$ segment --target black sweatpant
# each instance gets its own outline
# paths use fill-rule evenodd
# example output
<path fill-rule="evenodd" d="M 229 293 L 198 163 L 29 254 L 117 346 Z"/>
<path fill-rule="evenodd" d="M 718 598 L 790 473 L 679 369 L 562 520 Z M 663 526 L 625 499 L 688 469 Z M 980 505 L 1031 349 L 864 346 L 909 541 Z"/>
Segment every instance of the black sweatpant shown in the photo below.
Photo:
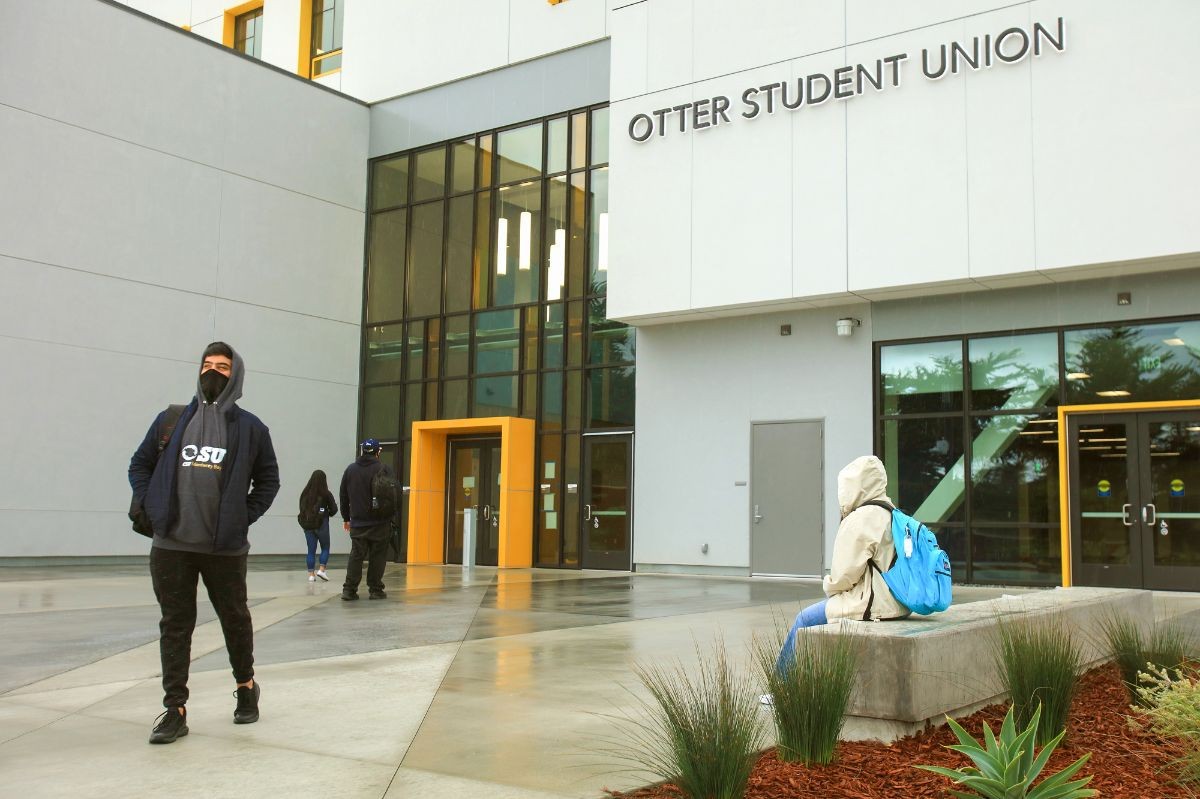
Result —
<path fill-rule="evenodd" d="M 384 591 L 384 585 L 382 579 L 386 563 L 388 539 L 391 531 L 390 521 L 382 524 L 366 528 L 353 528 L 351 543 L 343 589 L 345 593 L 356 593 L 362 576 L 362 566 L 364 559 L 368 560 L 366 583 L 370 592 Z"/>
<path fill-rule="evenodd" d="M 187 685 L 192 637 L 196 622 L 197 577 L 202 577 L 210 600 L 221 624 L 235 680 L 240 684 L 253 678 L 253 632 L 246 587 L 247 555 L 227 556 L 178 551 L 152 547 L 150 557 L 150 568 L 155 594 L 161 609 L 160 636 L 164 706 L 168 708 L 185 706 L 189 695 Z"/>

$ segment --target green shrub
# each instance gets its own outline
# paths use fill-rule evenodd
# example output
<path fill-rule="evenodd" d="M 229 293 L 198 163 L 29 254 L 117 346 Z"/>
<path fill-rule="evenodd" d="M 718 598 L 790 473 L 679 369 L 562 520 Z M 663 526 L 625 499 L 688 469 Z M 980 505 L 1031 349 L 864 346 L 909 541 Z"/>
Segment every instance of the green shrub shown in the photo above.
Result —
<path fill-rule="evenodd" d="M 1070 706 L 1076 690 L 1081 663 L 1081 655 L 1070 631 L 1060 616 L 1044 617 L 998 620 L 998 633 L 994 650 L 995 663 L 1004 689 L 1011 695 L 1017 725 L 1026 728 L 1040 705 L 1036 742 L 1043 745 L 1065 730 Z"/>
<path fill-rule="evenodd" d="M 917 768 L 946 776 L 977 793 L 950 792 L 960 799 L 979 797 L 990 799 L 1080 799 L 1097 795 L 1098 791 L 1084 787 L 1092 780 L 1091 776 L 1071 781 L 1072 777 L 1091 756 L 1086 754 L 1058 773 L 1047 776 L 1037 787 L 1032 786 L 1065 733 L 1058 733 L 1039 753 L 1035 753 L 1035 739 L 1041 715 L 1041 706 L 1034 710 L 1028 725 L 1018 735 L 1014 718 L 1014 707 L 1010 707 L 1002 724 L 999 737 L 995 737 L 988 725 L 984 724 L 984 745 L 980 746 L 958 723 L 946 717 L 960 744 L 946 747 L 967 755 L 976 766 L 956 770 L 920 764 Z"/>
<path fill-rule="evenodd" d="M 779 628 L 772 639 L 755 638 L 755 652 L 767 691 L 771 696 L 779 759 L 784 761 L 823 764 L 831 762 L 857 675 L 861 646 L 855 635 L 848 633 L 827 633 L 801 629 L 796 634 L 794 659 L 782 673 L 777 669 L 777 658 L 787 635 L 787 628 Z"/>
<path fill-rule="evenodd" d="M 744 794 L 748 779 L 765 741 L 752 679 L 731 667 L 724 645 L 718 640 L 710 657 L 697 649 L 699 664 L 694 676 L 678 663 L 665 667 L 653 665 L 635 667 L 635 674 L 650 693 L 649 700 L 640 700 L 639 712 L 618 720 L 627 733 L 607 751 L 675 784 L 686 796 L 695 799 L 737 799 Z"/>
<path fill-rule="evenodd" d="M 1153 626 L 1148 637 L 1143 636 L 1141 627 L 1127 615 L 1114 613 L 1100 620 L 1100 628 L 1106 642 L 1108 653 L 1118 666 L 1131 699 L 1136 704 L 1143 705 L 1144 701 L 1138 690 L 1137 675 L 1149 665 L 1156 669 L 1176 669 L 1185 661 L 1189 644 L 1188 637 L 1179 626 L 1167 623 L 1158 623 Z"/>
<path fill-rule="evenodd" d="M 1138 691 L 1140 702 L 1145 708 L 1142 712 L 1148 717 L 1155 732 L 1174 741 L 1179 747 L 1181 755 L 1175 763 L 1180 769 L 1180 781 L 1186 783 L 1200 783 L 1200 678 L 1186 676 L 1181 669 L 1153 668 L 1138 674 Z"/>

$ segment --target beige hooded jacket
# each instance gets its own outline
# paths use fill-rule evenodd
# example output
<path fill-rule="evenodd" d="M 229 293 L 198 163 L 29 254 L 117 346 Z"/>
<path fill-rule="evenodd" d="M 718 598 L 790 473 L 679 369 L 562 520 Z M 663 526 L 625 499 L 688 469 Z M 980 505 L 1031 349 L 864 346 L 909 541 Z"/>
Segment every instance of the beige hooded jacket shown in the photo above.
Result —
<path fill-rule="evenodd" d="M 909 610 L 895 600 L 882 577 L 880 570 L 890 568 L 894 554 L 890 512 L 882 507 L 863 504 L 869 501 L 882 501 L 892 505 L 886 494 L 887 480 L 883 463 L 876 456 L 862 456 L 849 463 L 838 475 L 838 499 L 842 517 L 835 539 L 830 574 L 824 577 L 823 588 L 828 599 L 826 614 L 828 619 L 863 619 L 869 604 L 871 620 L 902 618 L 909 615 Z M 868 569 L 868 560 L 872 560 L 878 568 Z"/>

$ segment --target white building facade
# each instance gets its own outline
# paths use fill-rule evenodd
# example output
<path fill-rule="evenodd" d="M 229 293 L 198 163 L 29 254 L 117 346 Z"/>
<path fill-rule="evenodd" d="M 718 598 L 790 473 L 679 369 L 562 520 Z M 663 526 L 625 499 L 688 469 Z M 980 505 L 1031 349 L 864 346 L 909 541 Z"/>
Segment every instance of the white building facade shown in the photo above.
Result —
<path fill-rule="evenodd" d="M 16 533 L 14 555 L 131 554 L 144 545 L 121 529 L 123 463 L 151 413 L 187 386 L 191 352 L 211 338 L 228 338 L 250 363 L 245 404 L 270 424 L 286 471 L 281 500 L 255 532 L 255 552 L 294 551 L 292 497 L 313 467 L 336 473 L 360 436 L 381 437 L 410 490 L 396 554 L 413 562 L 460 562 L 465 522 L 480 564 L 815 576 L 827 569 L 839 512 L 835 474 L 849 459 L 872 451 L 886 462 L 892 498 L 936 530 L 964 582 L 1188 587 L 1200 569 L 1200 229 L 1192 222 L 1198 206 L 1200 99 L 1187 85 L 1200 9 L 1183 0 L 1161 0 L 1132 9 L 1114 0 L 895 4 L 873 1 L 735 4 L 697 0 L 515 0 L 473 3 L 274 0 L 244 5 L 155 2 L 131 4 L 188 34 L 97 0 L 15 7 L 28 32 L 5 47 L 0 92 L 15 202 L 0 249 L 21 305 L 6 312 L 0 338 L 38 384 L 6 422 L 20 454 L 0 512 Z M 96 440 L 101 458 L 60 457 L 96 425 L 70 418 L 118 370 L 143 383 Z M 63 461 L 83 489 L 61 509 L 41 473 Z M 201 330 L 163 333 L 187 314 L 202 314 Z M 198 39 L 242 48 L 259 63 Z M 130 39 L 115 57 L 101 42 Z"/>

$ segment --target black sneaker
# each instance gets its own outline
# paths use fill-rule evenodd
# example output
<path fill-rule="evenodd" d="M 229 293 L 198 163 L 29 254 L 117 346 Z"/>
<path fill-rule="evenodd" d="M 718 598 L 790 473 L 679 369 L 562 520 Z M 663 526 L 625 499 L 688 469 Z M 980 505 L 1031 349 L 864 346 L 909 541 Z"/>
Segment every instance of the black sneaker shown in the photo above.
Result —
<path fill-rule="evenodd" d="M 260 694 L 260 686 L 258 681 L 254 680 L 251 688 L 238 686 L 235 692 L 237 699 L 237 706 L 234 712 L 234 724 L 246 724 L 253 723 L 259 720 L 258 702 Z"/>
<path fill-rule="evenodd" d="M 178 737 L 186 736 L 189 731 L 186 722 L 186 709 L 182 714 L 177 708 L 169 708 L 156 719 L 156 723 L 149 738 L 149 744 L 166 744 L 174 742 Z"/>
<path fill-rule="evenodd" d="M 343 590 L 341 597 L 343 601 L 355 601 L 359 599 L 357 592 L 350 592 Z"/>
<path fill-rule="evenodd" d="M 381 590 L 371 591 L 369 594 L 369 600 L 386 599 L 388 594 Z"/>

